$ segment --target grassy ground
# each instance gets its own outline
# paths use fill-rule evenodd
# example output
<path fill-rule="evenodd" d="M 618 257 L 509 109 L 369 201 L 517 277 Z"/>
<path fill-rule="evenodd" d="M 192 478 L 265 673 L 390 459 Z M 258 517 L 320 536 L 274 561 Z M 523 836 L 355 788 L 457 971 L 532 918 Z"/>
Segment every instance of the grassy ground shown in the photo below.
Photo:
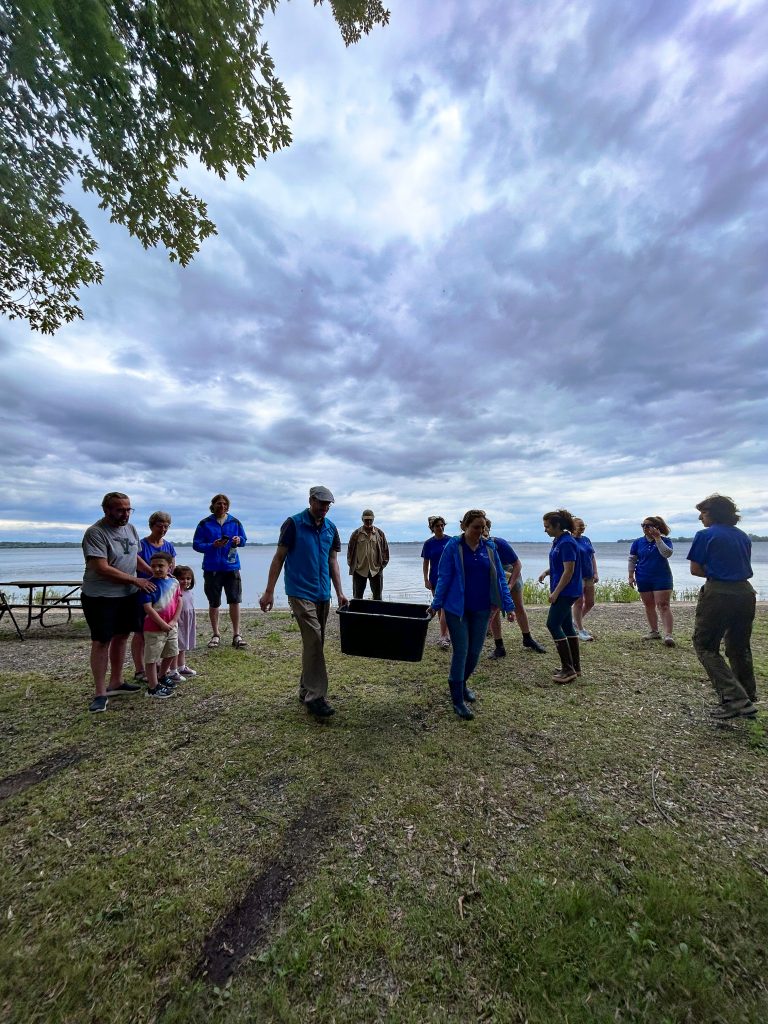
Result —
<path fill-rule="evenodd" d="M 690 646 L 692 607 L 677 606 L 677 648 L 641 642 L 642 612 L 636 605 L 597 607 L 589 620 L 597 640 L 583 647 L 584 675 L 577 685 L 556 688 L 549 679 L 554 657 L 521 652 L 516 627 L 507 628 L 509 657 L 484 664 L 474 680 L 480 696 L 475 722 L 460 723 L 447 704 L 447 654 L 435 647 L 436 623 L 420 665 L 346 658 L 333 634 L 327 643 L 336 716 L 328 725 L 309 721 L 294 697 L 300 637 L 287 613 L 247 618 L 248 652 L 201 650 L 191 663 L 201 672 L 175 700 L 157 704 L 140 697 L 113 699 L 106 715 L 88 716 L 87 642 L 81 626 L 32 631 L 24 644 L 0 631 L 0 1020 L 17 1022 L 444 1022 L 764 1022 L 768 1017 L 768 745 L 765 712 L 758 722 L 714 727 L 706 719 L 712 696 Z M 755 642 L 760 681 L 768 668 L 768 611 L 759 611 Z M 544 639 L 543 609 L 532 609 L 534 633 Z"/>

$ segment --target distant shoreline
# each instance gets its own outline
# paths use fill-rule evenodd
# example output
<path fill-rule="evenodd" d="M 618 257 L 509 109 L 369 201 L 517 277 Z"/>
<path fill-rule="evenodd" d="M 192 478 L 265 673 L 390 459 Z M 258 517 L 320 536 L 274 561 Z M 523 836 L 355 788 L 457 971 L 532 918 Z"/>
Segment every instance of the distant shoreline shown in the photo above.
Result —
<path fill-rule="evenodd" d="M 26 549 L 81 548 L 81 542 L 58 542 L 0 541 L 0 549 Z M 423 539 L 404 541 L 389 541 L 390 547 L 423 544 Z M 634 538 L 609 541 L 592 540 L 596 544 L 631 544 Z M 512 544 L 547 544 L 546 539 L 540 540 L 513 540 Z M 275 541 L 270 542 L 249 542 L 248 547 L 275 547 Z M 747 534 L 753 543 L 768 542 L 768 536 L 762 536 Z M 690 543 L 694 537 L 675 537 L 669 539 L 676 543 Z M 174 542 L 174 547 L 179 548 L 193 548 L 192 542 Z"/>

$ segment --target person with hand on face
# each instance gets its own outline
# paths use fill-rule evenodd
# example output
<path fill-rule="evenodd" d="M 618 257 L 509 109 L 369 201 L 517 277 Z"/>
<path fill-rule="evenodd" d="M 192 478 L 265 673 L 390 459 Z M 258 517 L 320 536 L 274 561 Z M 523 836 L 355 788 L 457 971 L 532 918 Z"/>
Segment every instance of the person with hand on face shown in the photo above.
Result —
<path fill-rule="evenodd" d="M 523 598 L 522 563 L 509 542 L 503 538 L 491 535 L 491 521 L 486 516 L 486 527 L 485 536 L 490 537 L 496 547 L 507 578 L 509 588 L 515 607 L 516 618 L 522 634 L 524 649 L 545 654 L 545 650 L 532 636 Z M 490 623 L 491 636 L 494 640 L 494 651 L 488 656 L 492 660 L 497 660 L 507 656 L 502 636 L 500 609 L 496 609 L 491 616 Z"/>
<path fill-rule="evenodd" d="M 735 525 L 741 518 L 734 501 L 728 496 L 713 493 L 696 505 L 704 529 L 697 532 L 687 555 L 692 575 L 706 578 L 697 600 L 693 641 L 694 648 L 721 702 L 710 713 L 715 720 L 756 717 L 756 683 L 750 642 L 756 606 L 756 594 L 749 581 L 753 574 L 751 563 L 751 539 Z M 720 644 L 724 640 L 727 663 L 720 653 Z"/>
<path fill-rule="evenodd" d="M 242 600 L 242 586 L 238 548 L 246 544 L 246 535 L 241 522 L 229 513 L 230 501 L 225 494 L 217 494 L 211 499 L 210 508 L 211 514 L 198 524 L 193 539 L 193 549 L 203 554 L 204 591 L 209 604 L 209 615 L 213 634 L 208 644 L 209 649 L 220 647 L 219 612 L 223 589 L 228 603 L 233 632 L 232 646 L 238 650 L 248 646 L 240 632 L 240 607 Z"/>
<path fill-rule="evenodd" d="M 576 600 L 572 609 L 573 619 L 580 641 L 591 641 L 595 638 L 589 631 L 584 628 L 583 619 L 595 605 L 595 585 L 598 581 L 598 573 L 595 552 L 591 541 L 585 534 L 586 525 L 582 518 L 573 517 L 574 528 L 572 534 L 578 545 L 580 554 L 580 569 L 583 585 L 583 593 L 581 598 Z"/>
<path fill-rule="evenodd" d="M 347 549 L 347 560 L 350 574 L 353 578 L 353 597 L 361 600 L 364 596 L 367 582 L 370 581 L 373 600 L 382 600 L 383 570 L 389 562 L 389 552 L 387 540 L 383 531 L 374 526 L 374 512 L 366 508 L 361 517 L 363 525 L 351 534 Z"/>
<path fill-rule="evenodd" d="M 313 486 L 309 493 L 309 507 L 285 520 L 281 528 L 277 549 L 270 566 L 267 585 L 259 601 L 262 612 L 269 612 L 274 604 L 274 589 L 285 564 L 285 588 L 291 610 L 299 626 L 302 640 L 302 671 L 299 683 L 298 698 L 310 714 L 321 719 L 330 717 L 336 711 L 327 700 L 328 677 L 324 653 L 325 630 L 330 607 L 331 582 L 336 592 L 339 607 L 345 607 L 349 602 L 342 589 L 340 570 L 337 557 L 341 547 L 338 530 L 326 516 L 335 497 L 325 486 Z"/>
<path fill-rule="evenodd" d="M 150 579 L 137 576 L 139 570 L 151 576 L 151 568 L 139 557 L 139 532 L 128 522 L 132 509 L 129 497 L 121 492 L 109 492 L 102 500 L 103 517 L 85 531 L 82 543 L 86 564 L 82 590 L 82 608 L 91 636 L 90 665 L 95 685 L 96 694 L 89 707 L 90 712 L 105 712 L 109 697 L 134 694 L 142 688 L 138 683 L 122 682 L 123 664 L 129 635 L 140 628 L 140 608 L 136 598 L 137 592 L 154 593 L 155 587 Z M 107 690 L 106 675 L 108 666 L 110 670 L 110 684 Z"/>
<path fill-rule="evenodd" d="M 460 536 L 451 538 L 445 548 L 438 567 L 438 579 L 429 613 L 433 615 L 444 608 L 453 649 L 449 675 L 449 688 L 454 711 L 462 719 L 473 719 L 475 714 L 466 705 L 476 700 L 476 695 L 467 684 L 478 663 L 490 617 L 494 609 L 502 607 L 511 623 L 515 618 L 514 607 L 498 552 L 492 541 L 484 536 L 486 520 L 484 511 L 474 509 L 466 512 L 462 519 Z"/>
<path fill-rule="evenodd" d="M 553 539 L 549 555 L 549 568 L 538 577 L 541 583 L 549 575 L 550 589 L 547 627 L 555 643 L 562 667 L 551 676 L 555 682 L 562 684 L 570 683 L 581 675 L 579 640 L 572 619 L 572 607 L 583 591 L 578 545 L 572 535 L 573 518 L 567 510 L 559 509 L 544 515 L 543 522 L 545 533 Z"/>
<path fill-rule="evenodd" d="M 673 617 L 670 604 L 673 584 L 672 573 L 669 563 L 673 550 L 673 543 L 668 537 L 670 531 L 662 516 L 648 516 L 642 521 L 643 537 L 636 539 L 631 545 L 628 563 L 628 582 L 631 587 L 636 587 L 642 600 L 650 631 L 642 639 L 649 641 L 661 639 L 658 620 L 660 616 L 664 632 L 664 644 L 668 647 L 674 647 L 673 630 Z"/>
<path fill-rule="evenodd" d="M 421 552 L 421 557 L 423 561 L 424 587 L 434 594 L 438 576 L 438 566 L 444 550 L 450 539 L 445 532 L 445 519 L 441 516 L 428 516 L 428 526 L 433 535 L 424 542 Z M 439 612 L 439 620 L 440 632 L 439 647 L 446 649 L 450 648 L 450 640 L 444 611 L 442 608 Z"/>

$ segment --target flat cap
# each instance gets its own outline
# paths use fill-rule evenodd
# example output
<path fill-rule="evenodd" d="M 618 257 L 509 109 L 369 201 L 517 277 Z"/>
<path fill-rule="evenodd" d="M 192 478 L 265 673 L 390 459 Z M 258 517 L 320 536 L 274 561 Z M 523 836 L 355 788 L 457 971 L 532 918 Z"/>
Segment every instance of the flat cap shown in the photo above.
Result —
<path fill-rule="evenodd" d="M 314 498 L 323 502 L 334 502 L 335 500 L 333 494 L 328 488 L 321 485 L 310 487 L 309 496 L 310 499 Z"/>
<path fill-rule="evenodd" d="M 367 509 L 362 512 L 361 519 L 371 518 L 375 518 L 373 510 Z"/>

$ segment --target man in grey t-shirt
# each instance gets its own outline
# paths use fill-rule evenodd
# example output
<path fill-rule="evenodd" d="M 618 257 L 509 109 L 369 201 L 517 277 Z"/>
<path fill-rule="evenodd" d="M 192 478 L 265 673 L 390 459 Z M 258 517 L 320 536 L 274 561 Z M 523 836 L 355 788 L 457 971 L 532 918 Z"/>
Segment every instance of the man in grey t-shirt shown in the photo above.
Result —
<path fill-rule="evenodd" d="M 90 712 L 106 711 L 108 697 L 139 692 L 141 686 L 123 681 L 122 674 L 128 635 L 140 628 L 141 610 L 136 595 L 138 590 L 153 592 L 155 587 L 151 580 L 136 577 L 137 568 L 151 574 L 151 569 L 139 555 L 139 535 L 128 519 L 132 510 L 128 496 L 120 492 L 108 492 L 101 503 L 105 516 L 85 531 L 82 543 L 86 564 L 82 589 L 82 607 L 92 636 L 90 663 L 97 694 L 89 707 Z M 110 686 L 106 686 L 107 667 L 110 671 Z"/>

